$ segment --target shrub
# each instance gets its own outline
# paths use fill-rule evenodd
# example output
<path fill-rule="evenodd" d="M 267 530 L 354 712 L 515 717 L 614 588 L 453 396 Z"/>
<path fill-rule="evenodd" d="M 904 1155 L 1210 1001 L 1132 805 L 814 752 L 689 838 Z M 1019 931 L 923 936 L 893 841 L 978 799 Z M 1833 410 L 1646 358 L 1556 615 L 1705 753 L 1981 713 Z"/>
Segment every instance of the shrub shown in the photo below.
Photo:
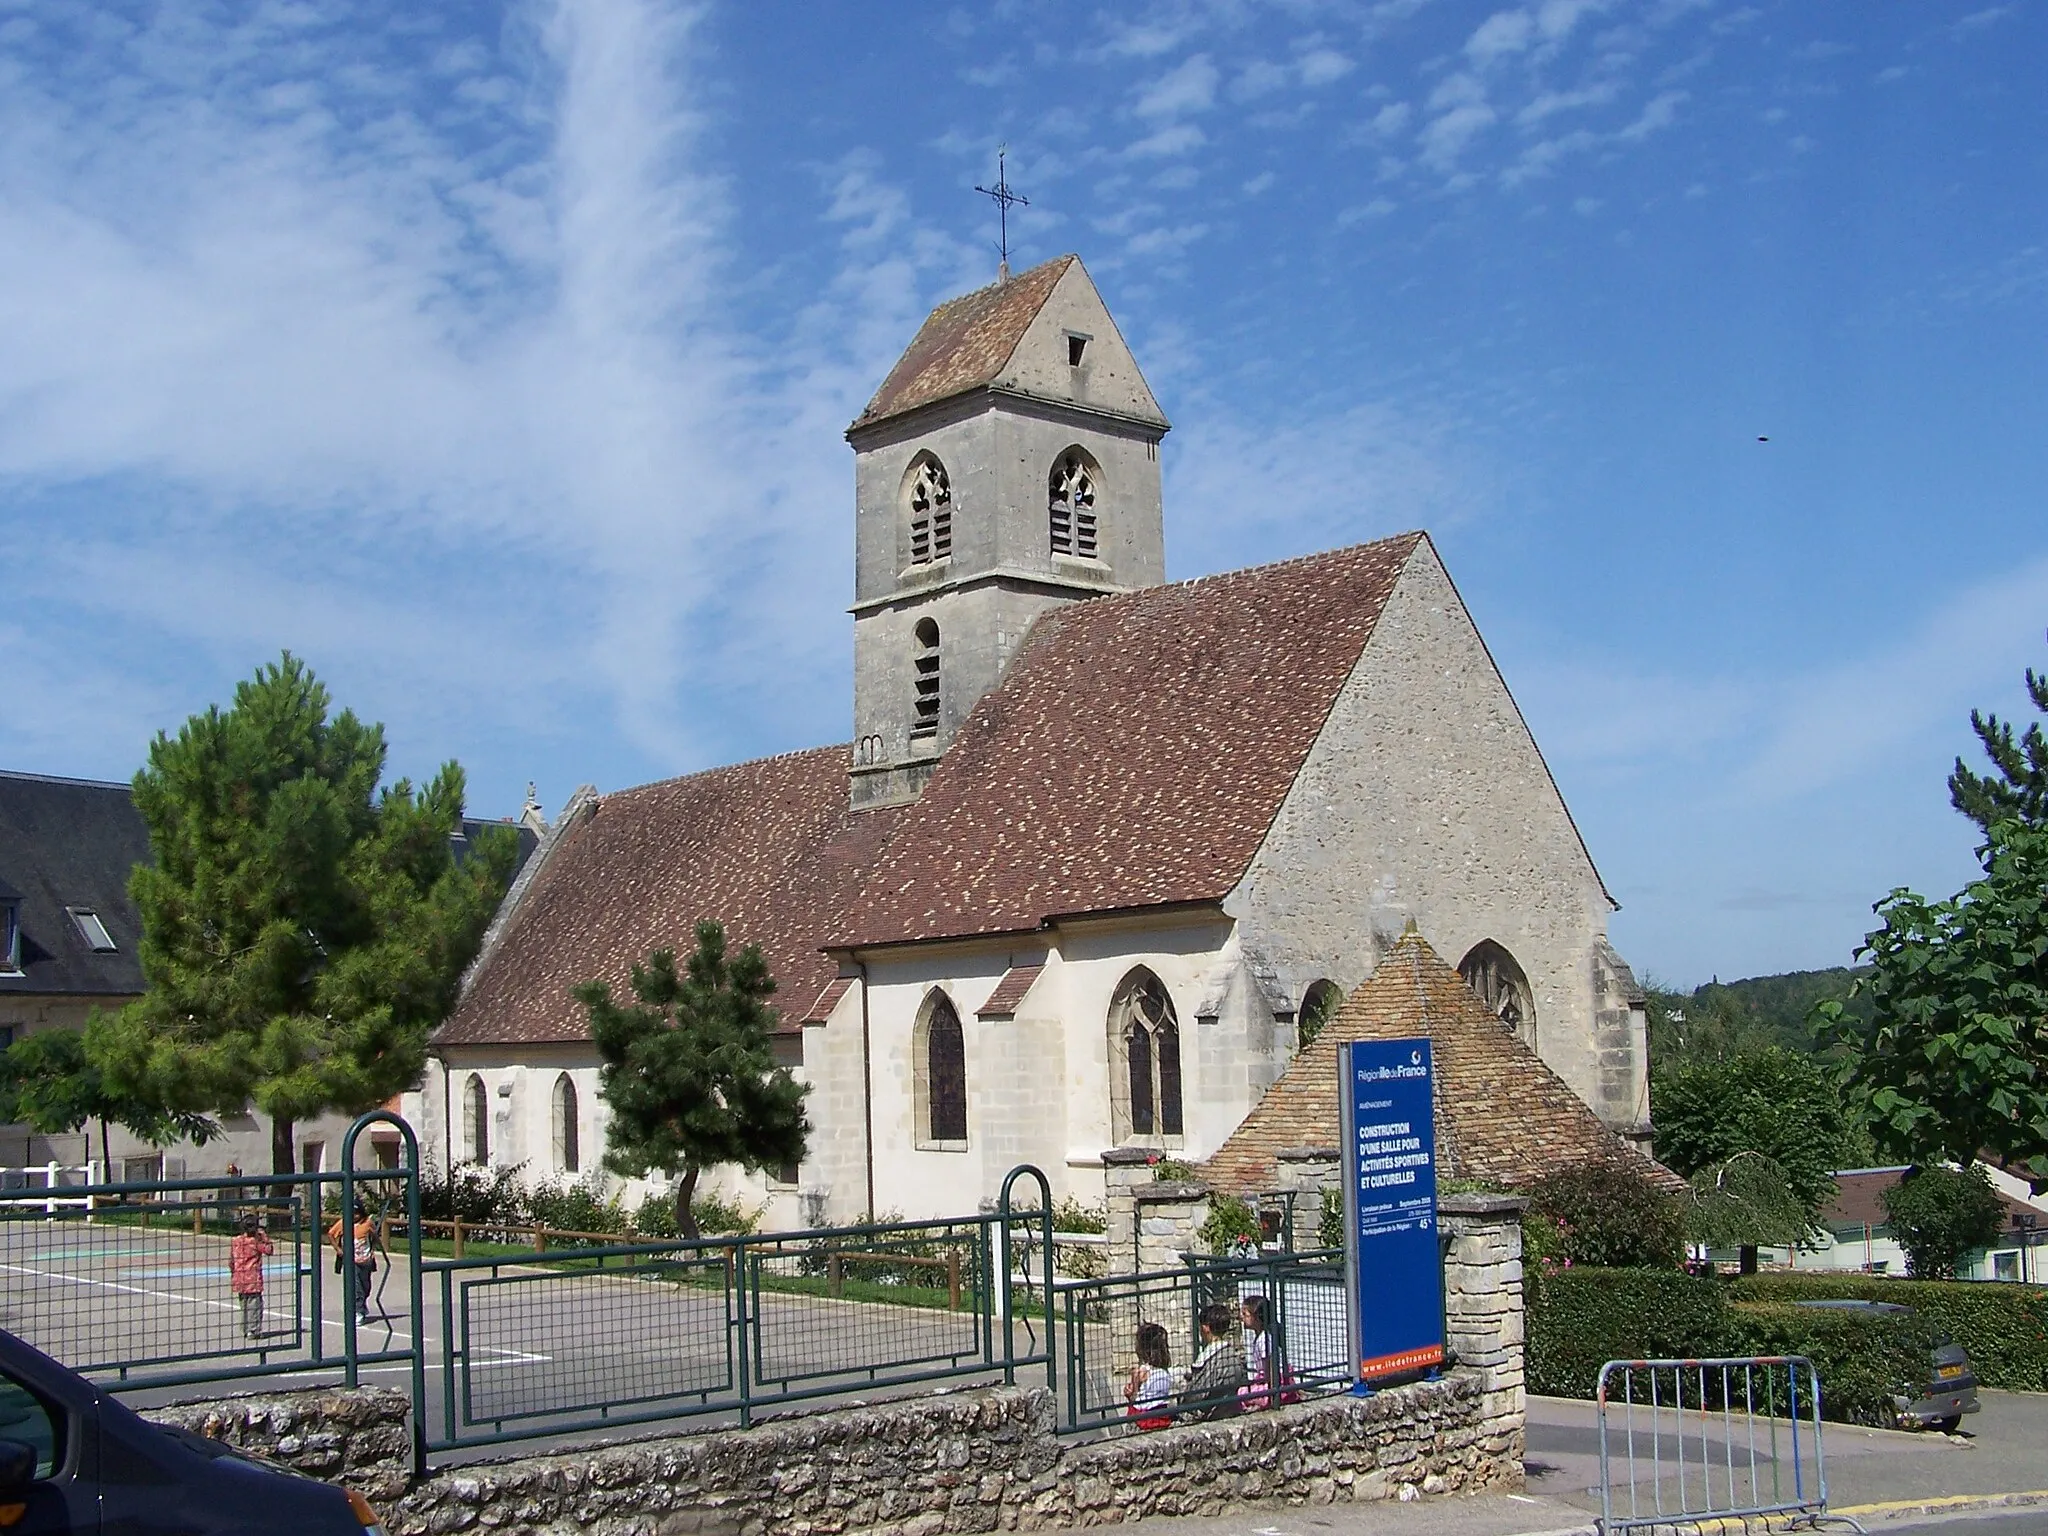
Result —
<path fill-rule="evenodd" d="M 1909 1274 L 1919 1279 L 1954 1279 L 1960 1261 L 1971 1251 L 1987 1247 L 1998 1238 L 2004 1217 L 2004 1205 L 1982 1168 L 1973 1166 L 1966 1171 L 1940 1167 L 1911 1168 L 1900 1181 L 1881 1195 L 1886 1214 L 1907 1259 Z"/>
<path fill-rule="evenodd" d="M 746 1208 L 714 1194 L 698 1193 L 692 1201 L 692 1210 L 703 1236 L 747 1235 L 757 1230 L 762 1212 Z M 644 1198 L 633 1214 L 631 1228 L 639 1235 L 656 1240 L 673 1240 L 681 1235 L 675 1217 L 673 1196 L 665 1192 L 656 1192 Z"/>
<path fill-rule="evenodd" d="M 442 1174 L 428 1169 L 420 1177 L 420 1196 L 423 1219 L 444 1221 L 459 1220 L 470 1226 L 502 1228 L 531 1224 L 526 1191 L 519 1180 L 520 1166 L 490 1169 L 474 1164 L 461 1164 Z"/>
<path fill-rule="evenodd" d="M 1056 1231 L 1078 1233 L 1105 1233 L 1107 1228 L 1107 1211 L 1104 1205 L 1086 1205 L 1071 1195 L 1054 1204 L 1053 1225 Z"/>
<path fill-rule="evenodd" d="M 1603 1363 L 1616 1359 L 1701 1357 L 1725 1353 L 1730 1331 L 1722 1290 L 1716 1282 L 1666 1269 L 1600 1269 L 1573 1266 L 1544 1278 L 1527 1316 L 1527 1390 L 1544 1395 L 1590 1398 Z"/>
<path fill-rule="evenodd" d="M 1216 1196 L 1211 1199 L 1208 1213 L 1197 1232 L 1197 1236 L 1210 1253 L 1221 1255 L 1246 1245 L 1256 1247 L 1261 1238 L 1261 1229 L 1257 1214 L 1246 1200 L 1230 1196 Z"/>
<path fill-rule="evenodd" d="M 1739 1303 L 1728 1309 L 1728 1353 L 1742 1355 L 1801 1355 L 1810 1359 L 1821 1384 L 1825 1419 L 1886 1427 L 1897 1424 L 1896 1398 L 1917 1396 L 1929 1377 L 1935 1328 L 1920 1315 L 1868 1314 L 1807 1308 L 1788 1303 Z"/>
<path fill-rule="evenodd" d="M 1199 1182 L 1199 1171 L 1191 1164 L 1177 1159 L 1163 1158 L 1152 1164 L 1154 1182 L 1183 1183 Z"/>
<path fill-rule="evenodd" d="M 1326 1249 L 1343 1248 L 1345 1241 L 1343 1201 L 1341 1192 L 1333 1188 L 1322 1189 L 1317 1232 L 1319 1246 Z"/>
<path fill-rule="evenodd" d="M 650 1239 L 662 1240 L 675 1239 L 680 1233 L 675 1219 L 673 1198 L 665 1193 L 657 1192 L 645 1197 L 632 1215 L 631 1226 L 635 1233 Z"/>
<path fill-rule="evenodd" d="M 1979 1282 L 1923 1281 L 1812 1272 L 1747 1276 L 1733 1282 L 1731 1295 L 1741 1301 L 1776 1302 L 1828 1298 L 1886 1301 L 1904 1304 L 1964 1347 L 1982 1384 L 2007 1390 L 2048 1391 L 2048 1287 Z"/>
<path fill-rule="evenodd" d="M 604 1201 L 587 1185 L 579 1183 L 559 1184 L 551 1180 L 537 1185 L 527 1194 L 526 1205 L 531 1222 L 556 1230 L 610 1235 L 622 1233 L 626 1225 L 625 1213 L 618 1199 Z"/>
<path fill-rule="evenodd" d="M 1647 1174 L 1623 1165 L 1591 1165 L 1557 1171 L 1530 1188 L 1530 1212 L 1556 1223 L 1565 1260 L 1575 1267 L 1677 1269 L 1683 1257 L 1684 1219 L 1680 1204 L 1651 1181 Z"/>

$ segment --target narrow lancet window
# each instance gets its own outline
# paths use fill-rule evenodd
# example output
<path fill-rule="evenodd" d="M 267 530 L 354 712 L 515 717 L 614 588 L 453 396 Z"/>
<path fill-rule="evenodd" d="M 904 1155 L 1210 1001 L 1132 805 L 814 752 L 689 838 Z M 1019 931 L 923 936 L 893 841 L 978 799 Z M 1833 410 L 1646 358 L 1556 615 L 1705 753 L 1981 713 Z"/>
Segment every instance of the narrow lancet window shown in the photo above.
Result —
<path fill-rule="evenodd" d="M 952 495 L 946 470 L 938 460 L 927 454 L 920 457 L 914 467 L 909 488 L 911 564 L 920 565 L 950 557 L 952 541 Z"/>
<path fill-rule="evenodd" d="M 1099 473 L 1092 459 L 1077 447 L 1063 454 L 1053 468 L 1049 485 L 1049 517 L 1051 553 L 1092 559 L 1097 557 L 1098 535 L 1096 500 Z"/>
<path fill-rule="evenodd" d="M 937 624 L 932 619 L 922 619 L 914 629 L 916 647 L 913 660 L 913 713 L 910 735 L 914 741 L 935 737 L 939 726 L 941 698 L 940 637 Z"/>

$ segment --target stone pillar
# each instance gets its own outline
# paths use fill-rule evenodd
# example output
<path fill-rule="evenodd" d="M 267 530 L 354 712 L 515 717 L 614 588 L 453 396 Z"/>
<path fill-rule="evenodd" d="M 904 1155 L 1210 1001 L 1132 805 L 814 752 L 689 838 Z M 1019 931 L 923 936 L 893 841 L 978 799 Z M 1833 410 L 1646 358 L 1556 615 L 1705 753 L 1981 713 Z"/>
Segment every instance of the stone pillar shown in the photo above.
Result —
<path fill-rule="evenodd" d="M 1294 1245 L 1297 1250 L 1312 1250 L 1322 1246 L 1318 1233 L 1321 1219 L 1323 1191 L 1340 1187 L 1342 1180 L 1341 1149 L 1326 1147 L 1302 1147 L 1282 1150 L 1275 1154 L 1278 1187 L 1291 1197 Z"/>
<path fill-rule="evenodd" d="M 1184 1254 L 1198 1248 L 1197 1232 L 1207 1217 L 1210 1191 L 1204 1184 L 1189 1182 L 1155 1182 L 1135 1188 L 1138 1271 L 1147 1272 L 1182 1269 Z"/>
<path fill-rule="evenodd" d="M 1107 1220 L 1105 1252 L 1106 1274 L 1126 1274 L 1138 1272 L 1138 1222 L 1134 1190 L 1153 1183 L 1152 1166 L 1158 1155 L 1147 1149 L 1124 1147 L 1102 1153 L 1105 1176 Z"/>
<path fill-rule="evenodd" d="M 1520 1218 L 1528 1202 L 1520 1197 L 1489 1194 L 1453 1194 L 1440 1197 L 1437 1211 L 1446 1248 L 1444 1270 L 1446 1343 L 1459 1367 L 1478 1373 L 1483 1383 L 1482 1428 L 1488 1454 L 1503 1454 L 1520 1461 L 1525 1446 L 1525 1325 Z"/>

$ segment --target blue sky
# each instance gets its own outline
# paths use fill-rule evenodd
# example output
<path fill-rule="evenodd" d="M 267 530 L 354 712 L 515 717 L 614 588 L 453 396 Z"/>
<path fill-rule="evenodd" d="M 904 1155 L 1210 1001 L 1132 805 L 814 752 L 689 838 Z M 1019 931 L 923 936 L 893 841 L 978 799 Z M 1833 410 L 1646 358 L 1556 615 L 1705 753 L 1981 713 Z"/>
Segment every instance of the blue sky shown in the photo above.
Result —
<path fill-rule="evenodd" d="M 420 7 L 295 0 L 132 8 L 0 0 L 0 637 L 8 660 L 0 765 L 124 779 L 148 742 L 288 646 L 390 733 L 396 772 L 462 760 L 478 812 L 509 813 L 532 778 L 544 801 L 848 736 L 851 457 L 840 434 L 932 303 L 992 276 L 992 213 L 971 189 L 1009 144 L 1017 262 L 1081 252 L 1176 425 L 1165 452 L 1170 571 L 1187 577 L 1424 526 L 1435 535 L 1622 906 L 1612 931 L 1639 969 L 1676 983 L 1843 962 L 1894 883 L 1947 892 L 1969 876 L 1971 836 L 1941 786 L 1975 705 L 2022 713 L 2021 670 L 2048 662 L 2048 400 L 2043 6 L 1277 0 L 1273 3 L 669 6 L 638 0 Z"/>

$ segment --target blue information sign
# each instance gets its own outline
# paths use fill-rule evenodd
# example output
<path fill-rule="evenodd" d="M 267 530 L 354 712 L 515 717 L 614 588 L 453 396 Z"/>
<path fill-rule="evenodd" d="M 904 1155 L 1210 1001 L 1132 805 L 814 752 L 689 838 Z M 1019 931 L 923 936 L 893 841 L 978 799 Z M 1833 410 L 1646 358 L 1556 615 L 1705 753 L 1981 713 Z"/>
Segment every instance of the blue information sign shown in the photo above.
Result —
<path fill-rule="evenodd" d="M 1437 1227 L 1432 1055 L 1429 1039 L 1363 1040 L 1347 1043 L 1340 1057 L 1347 1193 L 1345 1213 L 1349 1266 L 1347 1292 L 1358 1382 L 1364 1384 L 1436 1369 L 1444 1359 L 1442 1264 Z"/>

